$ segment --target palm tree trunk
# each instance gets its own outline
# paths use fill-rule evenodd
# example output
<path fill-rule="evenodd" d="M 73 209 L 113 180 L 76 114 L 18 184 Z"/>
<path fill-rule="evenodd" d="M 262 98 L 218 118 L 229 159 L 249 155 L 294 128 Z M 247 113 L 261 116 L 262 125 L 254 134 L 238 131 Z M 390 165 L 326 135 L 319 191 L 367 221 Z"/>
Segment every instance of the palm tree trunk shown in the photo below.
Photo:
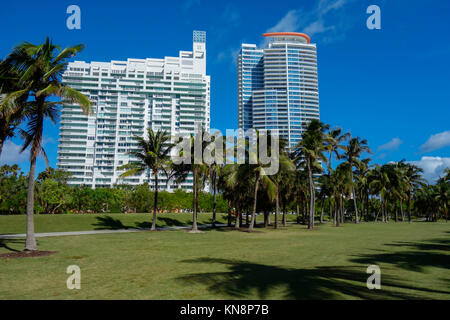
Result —
<path fill-rule="evenodd" d="M 34 228 L 34 193 L 35 177 L 36 161 L 36 157 L 32 156 L 30 165 L 30 169 L 28 179 L 27 205 L 26 211 L 27 213 L 27 231 L 26 238 L 25 251 L 37 251 L 38 249 L 35 237 Z"/>
<path fill-rule="evenodd" d="M 302 224 L 304 224 L 305 226 L 306 222 L 307 208 L 306 200 L 302 201 Z"/>
<path fill-rule="evenodd" d="M 216 224 L 216 191 L 217 187 L 216 180 L 217 180 L 216 176 L 216 172 L 214 170 L 213 175 L 213 212 L 212 223 L 212 227 L 215 228 Z"/>
<path fill-rule="evenodd" d="M 309 220 L 308 229 L 313 229 L 314 227 L 315 204 L 314 193 L 314 184 L 312 175 L 311 160 L 309 156 L 308 157 L 307 162 L 309 179 L 310 189 L 310 207 Z"/>
<path fill-rule="evenodd" d="M 286 227 L 287 225 L 287 220 L 286 205 L 285 200 L 283 203 L 283 212 L 282 221 L 283 227 Z"/>
<path fill-rule="evenodd" d="M 192 231 L 198 231 L 197 220 L 197 206 L 198 198 L 197 179 L 197 169 L 195 165 L 194 164 L 193 177 L 193 220 Z"/>
<path fill-rule="evenodd" d="M 266 209 L 264 212 L 264 227 L 267 228 L 269 223 L 269 219 L 268 218 L 269 213 Z"/>
<path fill-rule="evenodd" d="M 320 224 L 324 223 L 323 222 L 324 208 L 325 199 L 323 196 L 322 201 L 322 206 L 320 216 Z"/>
<path fill-rule="evenodd" d="M 336 203 L 335 202 L 334 208 L 333 221 L 335 226 L 337 226 L 338 221 L 337 217 L 338 219 L 337 210 L 337 203 Z M 337 202 L 337 199 L 336 201 Z"/>
<path fill-rule="evenodd" d="M 336 197 L 335 210 L 335 223 L 336 227 L 340 226 L 340 197 L 339 199 L 339 203 L 338 205 L 338 200 Z"/>
<path fill-rule="evenodd" d="M 366 206 L 366 221 L 369 221 L 369 210 L 370 212 L 369 203 L 369 196 L 368 191 L 365 196 Z"/>
<path fill-rule="evenodd" d="M 276 186 L 276 204 L 275 217 L 275 221 L 274 228 L 277 229 L 278 229 L 279 223 L 279 195 L 278 186 Z"/>
<path fill-rule="evenodd" d="M 300 221 L 299 219 L 300 211 L 299 205 L 297 202 L 296 204 L 296 221 L 299 225 Z"/>
<path fill-rule="evenodd" d="M 260 180 L 261 178 L 259 173 L 258 173 L 255 185 L 254 196 L 253 210 L 252 212 L 251 221 L 250 225 L 248 229 L 249 232 L 253 231 L 254 226 L 255 222 L 256 211 L 257 205 L 257 196 L 259 185 Z M 248 218 L 248 213 L 247 216 Z"/>
<path fill-rule="evenodd" d="M 360 221 L 364 220 L 363 219 L 364 209 L 364 195 L 362 190 L 361 193 L 361 206 L 360 217 Z"/>
<path fill-rule="evenodd" d="M 228 208 L 227 206 L 228 219 L 227 223 L 228 227 L 231 227 L 231 200 L 228 200 Z"/>
<path fill-rule="evenodd" d="M 408 192 L 408 222 L 411 223 L 411 192 Z"/>
<path fill-rule="evenodd" d="M 404 219 L 405 217 L 403 209 L 403 202 L 404 201 L 400 200 L 400 212 L 402 220 L 403 223 L 405 219 Z"/>
<path fill-rule="evenodd" d="M 158 170 L 154 170 L 153 173 L 155 177 L 155 188 L 154 203 L 154 207 L 152 223 L 151 231 L 156 231 L 156 226 L 157 212 L 158 192 Z"/>
<path fill-rule="evenodd" d="M 236 213 L 235 228 L 238 229 L 240 228 L 240 213 L 239 206 L 236 206 Z"/>
<path fill-rule="evenodd" d="M 352 185 L 352 195 L 354 204 L 355 214 L 355 223 L 359 223 L 358 216 L 358 210 L 356 197 L 354 184 L 353 167 L 351 162 L 350 164 L 351 177 Z"/>

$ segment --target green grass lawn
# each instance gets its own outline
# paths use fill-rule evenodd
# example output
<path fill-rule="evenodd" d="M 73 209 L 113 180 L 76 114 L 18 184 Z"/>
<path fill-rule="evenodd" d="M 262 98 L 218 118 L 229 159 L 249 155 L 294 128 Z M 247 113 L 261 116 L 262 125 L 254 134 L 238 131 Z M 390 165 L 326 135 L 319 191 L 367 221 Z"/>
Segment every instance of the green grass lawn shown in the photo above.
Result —
<path fill-rule="evenodd" d="M 39 250 L 59 251 L 54 255 L 45 257 L 16 259 L 0 259 L 0 299 L 410 299 L 450 299 L 450 224 L 444 222 L 434 223 L 417 222 L 409 224 L 392 222 L 388 224 L 378 223 L 347 224 L 338 228 L 328 224 L 311 231 L 300 225 L 294 225 L 278 230 L 258 228 L 258 233 L 249 233 L 224 229 L 208 230 L 200 234 L 190 234 L 183 230 L 118 234 L 108 234 L 38 238 Z M 381 267 L 381 290 L 368 290 L 366 286 L 366 267 L 375 263 Z M 70 265 L 78 265 L 81 269 L 81 290 L 69 290 L 66 286 L 66 268 Z M 0 254 L 24 248 L 24 239 L 0 240 Z M 70 216 L 50 216 L 68 223 Z M 128 216 L 121 219 L 124 224 L 135 224 Z M 72 230 L 68 225 L 60 225 L 57 231 Z M 39 231 L 50 231 L 41 224 Z M 8 232 L 24 231 L 11 228 Z M 150 221 L 147 215 L 144 221 Z"/>
<path fill-rule="evenodd" d="M 39 215 L 35 215 L 35 232 L 53 232 L 99 230 L 106 230 L 136 228 L 151 228 L 152 220 L 152 214 L 146 213 L 138 213 L 134 214 L 69 214 L 51 215 L 45 214 Z M 26 232 L 26 215 L 0 215 L 0 234 L 13 234 Z M 165 213 L 158 214 L 157 227 L 192 225 L 192 213 Z M 211 223 L 212 213 L 198 213 L 198 224 L 207 224 Z M 225 214 L 217 213 L 217 223 L 226 223 L 227 217 Z M 295 221 L 295 215 L 287 215 L 289 221 Z M 257 221 L 263 221 L 263 216 L 257 216 Z"/>

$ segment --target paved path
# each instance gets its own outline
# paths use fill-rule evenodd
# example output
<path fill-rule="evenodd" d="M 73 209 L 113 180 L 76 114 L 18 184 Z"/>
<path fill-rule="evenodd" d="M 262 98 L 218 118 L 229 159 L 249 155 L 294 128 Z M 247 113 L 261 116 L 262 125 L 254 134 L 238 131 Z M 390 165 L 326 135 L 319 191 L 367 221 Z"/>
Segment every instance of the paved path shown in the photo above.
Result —
<path fill-rule="evenodd" d="M 44 237 L 65 236 L 88 235 L 97 234 L 101 234 L 124 233 L 144 231 L 149 231 L 151 228 L 144 228 L 140 229 L 128 229 L 106 230 L 100 230 L 82 231 L 60 232 L 35 233 L 35 237 Z M 190 229 L 192 226 L 174 226 L 172 227 L 166 227 L 156 228 L 160 231 L 169 230 Z M 9 234 L 5 235 L 0 235 L 0 239 L 22 238 L 26 238 L 26 234 Z M 204 228 L 209 228 L 213 225 L 209 224 L 199 225 L 198 227 L 199 229 Z M 216 224 L 217 228 L 218 227 L 228 226 L 225 224 Z"/>

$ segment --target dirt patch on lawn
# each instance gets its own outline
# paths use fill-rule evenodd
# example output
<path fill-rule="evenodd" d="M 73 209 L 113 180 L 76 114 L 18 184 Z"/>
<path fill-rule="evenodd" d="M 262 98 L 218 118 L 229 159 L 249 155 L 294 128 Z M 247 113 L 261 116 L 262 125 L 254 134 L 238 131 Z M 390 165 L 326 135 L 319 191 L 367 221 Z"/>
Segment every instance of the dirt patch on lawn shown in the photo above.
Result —
<path fill-rule="evenodd" d="M 36 257 L 49 256 L 57 253 L 57 251 L 22 251 L 18 252 L 14 252 L 10 253 L 0 254 L 0 258 L 14 259 L 15 258 L 23 258 Z"/>

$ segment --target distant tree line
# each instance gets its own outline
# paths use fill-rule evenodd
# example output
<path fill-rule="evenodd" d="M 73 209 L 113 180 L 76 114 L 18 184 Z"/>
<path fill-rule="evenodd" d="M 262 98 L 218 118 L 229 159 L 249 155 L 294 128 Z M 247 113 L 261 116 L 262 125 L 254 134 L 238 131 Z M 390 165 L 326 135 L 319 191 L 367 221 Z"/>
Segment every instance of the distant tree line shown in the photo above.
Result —
<path fill-rule="evenodd" d="M 145 184 L 135 186 L 127 185 L 118 185 L 111 188 L 101 188 L 93 189 L 88 186 L 71 186 L 66 183 L 71 174 L 61 170 L 50 168 L 38 174 L 35 186 L 35 196 L 34 211 L 38 214 L 93 213 L 151 213 L 154 209 L 154 192 Z M 21 214 L 26 212 L 27 186 L 27 176 L 22 173 L 18 165 L 2 165 L 0 169 L 0 214 Z M 158 195 L 158 207 L 157 212 L 192 212 L 192 194 L 181 189 L 172 192 L 160 191 Z M 213 195 L 206 192 L 199 192 L 198 207 L 200 212 L 213 212 Z M 221 195 L 217 195 L 217 212 L 226 212 L 227 206 Z"/>

